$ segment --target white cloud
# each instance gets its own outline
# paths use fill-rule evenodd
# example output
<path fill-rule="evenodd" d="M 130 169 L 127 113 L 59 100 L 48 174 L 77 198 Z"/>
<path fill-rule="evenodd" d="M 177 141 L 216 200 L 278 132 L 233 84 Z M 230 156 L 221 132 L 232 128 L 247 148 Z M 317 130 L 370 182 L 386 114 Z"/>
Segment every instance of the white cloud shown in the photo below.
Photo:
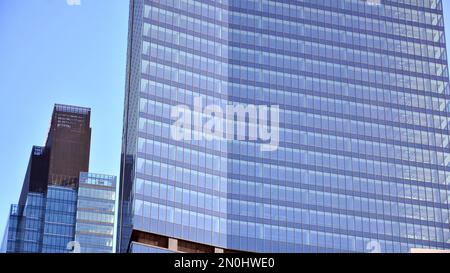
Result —
<path fill-rule="evenodd" d="M 81 0 L 66 0 L 66 3 L 70 6 L 77 6 L 81 5 Z"/>

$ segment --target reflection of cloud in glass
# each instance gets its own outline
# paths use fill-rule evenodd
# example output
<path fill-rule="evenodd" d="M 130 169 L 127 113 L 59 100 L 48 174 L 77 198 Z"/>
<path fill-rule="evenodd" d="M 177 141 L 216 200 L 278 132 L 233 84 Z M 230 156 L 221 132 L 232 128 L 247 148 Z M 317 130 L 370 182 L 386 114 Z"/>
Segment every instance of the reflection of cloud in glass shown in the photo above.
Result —
<path fill-rule="evenodd" d="M 67 251 L 68 249 L 69 253 L 81 253 L 81 246 L 79 242 L 75 241 L 72 241 L 68 242 L 67 247 Z M 71 0 L 67 0 L 67 1 L 71 1 Z M 77 1 L 75 0 L 73 0 L 73 1 Z"/>
<path fill-rule="evenodd" d="M 81 5 L 81 0 L 66 0 L 67 4 L 71 6 L 77 6 Z"/>
<path fill-rule="evenodd" d="M 370 5 L 376 6 L 381 5 L 381 0 L 367 0 L 367 3 Z"/>
<path fill-rule="evenodd" d="M 380 242 L 379 242 L 375 240 L 370 240 L 366 245 L 366 250 L 370 253 L 381 253 L 381 246 Z"/>

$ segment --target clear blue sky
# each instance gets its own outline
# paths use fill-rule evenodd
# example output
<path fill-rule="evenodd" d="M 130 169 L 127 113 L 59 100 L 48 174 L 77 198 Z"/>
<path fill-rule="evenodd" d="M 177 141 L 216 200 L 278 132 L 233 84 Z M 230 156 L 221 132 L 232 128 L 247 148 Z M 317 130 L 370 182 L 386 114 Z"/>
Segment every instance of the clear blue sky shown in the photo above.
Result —
<path fill-rule="evenodd" d="M 2 146 L 0 160 L 0 240 L 2 239 L 10 205 L 17 202 L 26 170 L 32 145 L 43 145 L 47 132 L 54 102 L 92 107 L 91 126 L 93 130 L 91 148 L 90 171 L 115 175 L 119 176 L 122 129 L 122 121 L 128 23 L 128 0 L 81 0 L 81 6 L 69 6 L 65 0 L 0 0 L 0 142 Z"/>
<path fill-rule="evenodd" d="M 32 145 L 42 145 L 45 139 L 52 109 L 54 103 L 69 104 L 92 107 L 92 128 L 93 128 L 90 171 L 119 175 L 125 71 L 128 15 L 128 0 L 81 0 L 80 6 L 69 6 L 66 0 L 0 0 L 0 90 L 1 94 L 0 107 L 0 142 L 3 146 L 0 161 L 0 240 L 1 240 L 11 204 L 17 202 L 28 162 Z M 446 23 L 446 29 L 450 32 L 450 4 L 448 0 L 443 0 Z"/>

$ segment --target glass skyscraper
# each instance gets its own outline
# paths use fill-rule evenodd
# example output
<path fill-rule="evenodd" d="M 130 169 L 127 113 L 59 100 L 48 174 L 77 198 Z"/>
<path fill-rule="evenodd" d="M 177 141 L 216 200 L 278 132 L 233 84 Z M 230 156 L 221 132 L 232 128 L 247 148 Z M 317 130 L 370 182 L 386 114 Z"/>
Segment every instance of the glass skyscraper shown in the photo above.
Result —
<path fill-rule="evenodd" d="M 14 205 L 11 208 L 10 216 L 3 244 L 3 252 L 12 253 L 67 253 L 75 251 L 82 253 L 113 253 L 115 200 L 115 177 L 88 173 L 82 173 L 78 190 L 73 188 L 56 186 L 49 186 L 46 193 L 28 193 L 27 202 L 24 206 Z M 73 246 L 80 246 L 77 250 L 68 248 L 70 242 L 77 243 Z M 84 181 L 95 181 L 88 183 Z"/>
<path fill-rule="evenodd" d="M 442 0 L 280 0 L 276 1 L 262 0 L 131 0 L 128 45 L 128 55 L 119 210 L 118 250 L 122 252 L 223 252 L 238 251 L 261 252 L 408 252 L 411 248 L 450 249 L 449 195 L 450 185 L 449 109 L 450 95 Z M 171 134 L 171 110 L 178 105 L 194 106 L 194 99 L 200 97 L 205 104 L 280 105 L 280 143 L 275 151 L 262 151 L 259 141 L 217 140 L 175 141 Z"/>
<path fill-rule="evenodd" d="M 87 173 L 81 173 L 78 194 L 76 225 L 75 241 L 80 244 L 82 253 L 113 253 L 113 248 L 114 234 L 116 190 L 116 176 Z"/>
<path fill-rule="evenodd" d="M 55 105 L 45 147 L 33 146 L 18 205 L 11 205 L 10 214 L 3 241 L 1 251 L 9 253 L 57 253 L 80 252 L 88 253 L 97 252 L 113 252 L 116 177 L 112 176 L 88 173 L 91 129 L 90 125 L 90 109 L 64 105 Z"/>
<path fill-rule="evenodd" d="M 48 194 L 40 196 L 44 209 L 41 213 L 43 221 L 43 229 L 42 252 L 45 253 L 64 253 L 68 252 L 68 243 L 75 240 L 74 239 L 76 215 L 77 199 L 77 193 L 76 189 L 66 187 L 54 186 L 49 186 L 47 193 Z M 35 221 L 37 227 L 42 224 L 37 218 Z M 29 219 L 28 215 L 24 215 L 24 219 L 28 220 Z M 24 252 L 28 252 L 26 248 Z"/>

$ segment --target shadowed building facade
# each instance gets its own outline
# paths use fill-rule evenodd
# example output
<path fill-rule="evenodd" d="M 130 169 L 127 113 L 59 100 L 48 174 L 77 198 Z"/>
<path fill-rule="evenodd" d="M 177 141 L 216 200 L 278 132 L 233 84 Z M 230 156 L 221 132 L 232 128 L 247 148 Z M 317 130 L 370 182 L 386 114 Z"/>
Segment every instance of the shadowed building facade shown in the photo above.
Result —
<path fill-rule="evenodd" d="M 48 173 L 49 185 L 54 185 L 74 187 L 78 186 L 79 173 L 88 171 L 89 167 L 89 157 L 91 136 L 90 119 L 90 109 L 85 108 L 61 105 L 56 105 L 52 116 L 50 128 L 45 146 L 50 150 L 50 161 Z"/>

